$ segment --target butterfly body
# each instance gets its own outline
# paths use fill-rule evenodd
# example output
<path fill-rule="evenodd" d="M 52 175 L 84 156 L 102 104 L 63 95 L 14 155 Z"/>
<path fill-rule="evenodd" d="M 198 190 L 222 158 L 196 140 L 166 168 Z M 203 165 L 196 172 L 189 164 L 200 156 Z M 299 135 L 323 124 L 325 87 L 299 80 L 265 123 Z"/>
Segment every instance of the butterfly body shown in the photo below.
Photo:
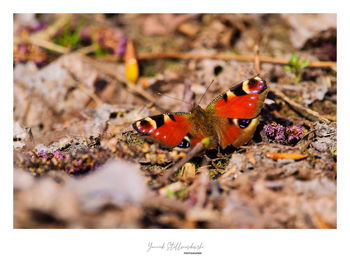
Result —
<path fill-rule="evenodd" d="M 143 135 L 147 135 L 153 140 L 158 141 L 164 145 L 170 147 L 178 146 L 183 148 L 192 147 L 206 137 L 210 138 L 210 148 L 214 148 L 218 146 L 224 148 L 230 145 L 238 147 L 249 141 L 253 135 L 258 124 L 260 112 L 267 93 L 267 86 L 265 81 L 256 76 L 237 85 L 216 98 L 204 109 L 197 105 L 189 113 L 183 112 L 169 113 L 148 117 L 135 122 L 133 125 L 134 129 Z"/>

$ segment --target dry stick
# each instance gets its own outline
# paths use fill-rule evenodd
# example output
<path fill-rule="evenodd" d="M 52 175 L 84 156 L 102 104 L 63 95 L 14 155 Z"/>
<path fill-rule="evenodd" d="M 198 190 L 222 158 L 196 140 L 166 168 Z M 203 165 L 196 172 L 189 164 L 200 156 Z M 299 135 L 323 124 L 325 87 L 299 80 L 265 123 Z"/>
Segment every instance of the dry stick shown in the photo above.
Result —
<path fill-rule="evenodd" d="M 95 51 L 96 49 L 95 45 L 88 45 L 90 46 L 83 47 L 77 50 L 77 52 L 78 52 L 83 55 L 86 55 Z"/>
<path fill-rule="evenodd" d="M 97 108 L 103 104 L 103 101 L 97 96 L 96 95 L 94 92 L 90 91 L 90 89 L 85 85 L 81 83 L 78 86 L 80 89 L 82 91 L 94 101 L 95 101 L 96 105 Z"/>
<path fill-rule="evenodd" d="M 188 161 L 196 155 L 205 150 L 209 143 L 208 142 L 207 138 L 204 138 L 203 140 L 195 145 L 194 148 L 187 153 L 186 157 L 183 158 L 172 167 L 164 173 L 164 174 L 159 180 L 161 184 L 165 184 L 172 175 L 182 166 Z"/>
<path fill-rule="evenodd" d="M 255 68 L 257 72 L 257 74 L 260 74 L 261 72 L 260 65 L 260 61 L 259 50 L 260 52 L 259 47 L 259 45 L 255 45 L 254 49 L 255 57 L 254 55 L 255 59 L 254 57 Z"/>
<path fill-rule="evenodd" d="M 18 44 L 23 43 L 29 43 L 58 53 L 63 54 L 67 53 L 70 51 L 69 49 L 51 42 L 49 41 L 34 37 L 23 38 L 15 37 L 14 39 L 14 43 Z"/>
<path fill-rule="evenodd" d="M 312 143 L 315 136 L 315 129 L 313 123 L 310 122 L 306 120 L 305 119 L 304 124 L 305 124 L 310 127 L 309 131 L 305 136 L 304 134 L 303 139 L 307 137 L 308 137 L 308 139 L 304 145 L 303 144 L 302 146 L 300 141 L 299 144 L 297 146 L 302 153 L 304 153 L 311 143 Z"/>
<path fill-rule="evenodd" d="M 282 92 L 279 90 L 275 88 L 270 88 L 271 93 L 272 92 L 283 100 L 293 108 L 300 114 L 305 117 L 313 121 L 321 121 L 326 123 L 330 123 L 331 122 L 327 119 L 321 116 L 318 112 L 314 111 L 295 102 L 288 97 Z"/>
<path fill-rule="evenodd" d="M 209 59 L 228 60 L 232 60 L 246 62 L 250 62 L 255 60 L 255 56 L 235 55 L 223 53 L 204 54 L 200 53 L 184 52 L 165 52 L 163 53 L 144 53 L 138 55 L 138 60 L 165 59 L 163 58 L 180 59 Z M 285 65 L 289 63 L 289 60 L 284 59 L 280 58 L 276 58 L 267 56 L 260 56 L 260 62 L 267 63 L 271 63 Z M 326 61 L 311 61 L 308 67 L 326 67 L 334 69 L 337 64 L 336 62 Z"/>

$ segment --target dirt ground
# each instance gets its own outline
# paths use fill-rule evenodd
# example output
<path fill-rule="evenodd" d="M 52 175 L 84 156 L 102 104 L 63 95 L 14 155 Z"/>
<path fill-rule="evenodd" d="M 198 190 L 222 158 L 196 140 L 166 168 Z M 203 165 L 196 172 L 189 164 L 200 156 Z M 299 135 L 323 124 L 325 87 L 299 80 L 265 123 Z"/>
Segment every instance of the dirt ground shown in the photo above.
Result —
<path fill-rule="evenodd" d="M 14 228 L 337 228 L 337 122 L 336 14 L 159 14 L 33 15 L 14 15 L 14 110 L 13 114 L 14 188 Z M 166 148 L 142 137 L 130 126 L 133 122 L 148 116 L 169 112 L 190 111 L 193 103 L 197 103 L 206 91 L 200 105 L 204 108 L 217 96 L 237 84 L 258 74 L 267 81 L 269 90 L 255 134 L 248 143 L 238 148 L 214 149 L 198 152 L 192 157 L 188 156 L 192 148 Z M 183 158 L 188 162 L 169 174 L 171 168 Z M 136 68 L 129 60 L 138 60 Z"/>

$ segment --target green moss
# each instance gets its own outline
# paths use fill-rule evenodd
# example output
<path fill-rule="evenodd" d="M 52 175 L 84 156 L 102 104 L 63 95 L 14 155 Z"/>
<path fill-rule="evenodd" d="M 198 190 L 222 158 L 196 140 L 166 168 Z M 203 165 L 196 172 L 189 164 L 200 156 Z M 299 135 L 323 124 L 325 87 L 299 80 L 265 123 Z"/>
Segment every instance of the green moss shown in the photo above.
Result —
<path fill-rule="evenodd" d="M 294 74 L 295 76 L 295 82 L 299 82 L 301 79 L 302 74 L 302 70 L 307 67 L 310 63 L 310 61 L 309 60 L 305 60 L 302 62 L 301 63 L 300 57 L 293 53 L 288 63 L 288 65 L 286 65 L 283 67 L 285 70 L 290 72 Z"/>
<path fill-rule="evenodd" d="M 105 49 L 101 47 L 98 43 L 94 43 L 95 51 L 95 56 L 99 58 L 104 56 L 108 54 L 108 50 Z"/>
<path fill-rule="evenodd" d="M 63 28 L 63 33 L 53 39 L 53 42 L 64 47 L 74 50 L 82 46 L 81 43 L 81 30 L 87 23 L 85 19 L 81 19 L 75 26 L 70 19 L 67 21 Z"/>
<path fill-rule="evenodd" d="M 176 197 L 175 192 L 168 187 L 166 189 L 166 195 L 171 198 L 175 198 L 176 200 Z"/>
<path fill-rule="evenodd" d="M 184 188 L 180 190 L 175 192 L 168 187 L 166 189 L 166 195 L 171 198 L 177 199 L 181 198 L 187 194 L 188 190 L 187 188 Z"/>

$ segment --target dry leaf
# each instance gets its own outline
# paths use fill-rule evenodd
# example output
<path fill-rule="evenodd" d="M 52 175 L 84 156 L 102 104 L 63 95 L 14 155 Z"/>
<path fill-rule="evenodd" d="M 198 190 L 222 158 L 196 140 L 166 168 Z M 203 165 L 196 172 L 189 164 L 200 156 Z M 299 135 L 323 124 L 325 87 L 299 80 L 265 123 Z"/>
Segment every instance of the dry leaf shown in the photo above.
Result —
<path fill-rule="evenodd" d="M 283 159 L 287 159 L 300 160 L 305 158 L 309 156 L 307 154 L 291 153 L 282 153 L 270 152 L 266 152 L 265 155 L 266 157 L 274 160 Z"/>

